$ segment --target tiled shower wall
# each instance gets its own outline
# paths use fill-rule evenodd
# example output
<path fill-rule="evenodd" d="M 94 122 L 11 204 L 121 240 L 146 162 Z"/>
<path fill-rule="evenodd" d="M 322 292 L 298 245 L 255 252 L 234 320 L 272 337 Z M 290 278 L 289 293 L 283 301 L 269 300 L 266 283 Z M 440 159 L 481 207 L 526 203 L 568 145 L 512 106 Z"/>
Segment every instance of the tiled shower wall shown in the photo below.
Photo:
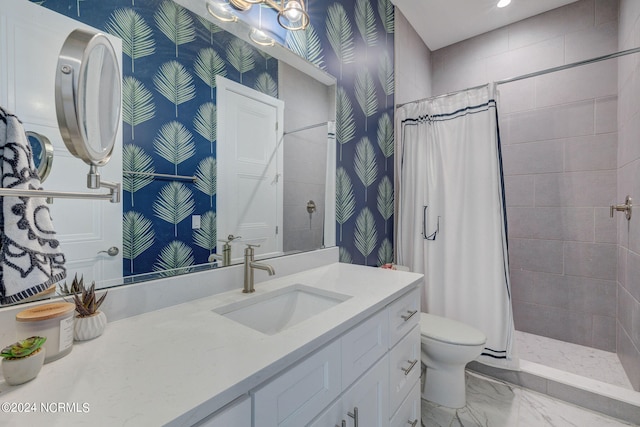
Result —
<path fill-rule="evenodd" d="M 395 16 L 395 60 L 396 86 L 395 101 L 399 104 L 406 103 L 431 96 L 431 52 L 425 45 L 420 37 L 398 8 L 396 9 Z"/>
<path fill-rule="evenodd" d="M 616 214 L 619 228 L 618 265 L 618 318 L 617 327 L 618 355 L 635 389 L 640 391 L 640 215 L 636 211 L 629 222 L 620 213 Z M 622 203 L 626 195 L 632 195 L 636 207 L 640 201 L 640 55 L 635 54 L 620 59 L 618 74 L 619 99 L 618 110 L 618 131 L 619 135 L 618 154 L 618 182 L 617 203 Z M 640 2 L 636 0 L 620 0 L 619 45 L 620 50 L 632 48 L 640 46 Z"/>
<path fill-rule="evenodd" d="M 326 125 L 296 132 L 291 131 L 322 123 L 327 123 L 330 117 L 330 105 L 334 102 L 330 93 L 332 89 L 281 61 L 278 68 L 279 98 L 284 101 L 287 112 L 287 119 L 284 130 L 284 200 L 283 221 L 284 233 L 283 250 L 289 252 L 312 250 L 323 246 L 325 203 L 325 179 L 327 167 L 327 139 L 328 129 Z M 314 201 L 317 210 L 310 215 L 307 211 L 307 201 Z"/>
<path fill-rule="evenodd" d="M 615 61 L 608 61 L 500 86 L 501 115 L 500 120 L 508 213 L 509 244 L 516 329 L 616 352 L 616 272 L 617 258 L 616 221 L 609 218 L 608 206 L 616 200 L 617 104 L 617 65 Z M 435 95 L 615 52 L 618 42 L 618 0 L 582 0 L 433 52 L 433 91 Z"/>

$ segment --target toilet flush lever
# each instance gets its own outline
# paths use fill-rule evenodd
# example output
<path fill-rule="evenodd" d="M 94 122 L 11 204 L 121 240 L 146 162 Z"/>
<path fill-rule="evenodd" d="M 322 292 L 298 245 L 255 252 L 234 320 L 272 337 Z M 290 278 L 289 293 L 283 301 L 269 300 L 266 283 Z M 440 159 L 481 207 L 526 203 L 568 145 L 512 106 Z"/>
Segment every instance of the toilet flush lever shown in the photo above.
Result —
<path fill-rule="evenodd" d="M 632 215 L 632 198 L 628 195 L 627 195 L 625 200 L 625 204 L 621 205 L 611 205 L 610 208 L 610 217 L 614 218 L 613 217 L 615 211 L 620 211 L 625 213 L 626 220 L 630 220 Z"/>

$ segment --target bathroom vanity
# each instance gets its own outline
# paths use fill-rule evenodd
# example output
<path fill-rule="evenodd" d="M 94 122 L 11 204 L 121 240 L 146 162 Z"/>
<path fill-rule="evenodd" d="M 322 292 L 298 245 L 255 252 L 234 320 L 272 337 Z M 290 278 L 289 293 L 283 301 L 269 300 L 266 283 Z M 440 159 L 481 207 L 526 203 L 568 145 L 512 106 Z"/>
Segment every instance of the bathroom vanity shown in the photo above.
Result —
<path fill-rule="evenodd" d="M 273 426 L 395 426 L 420 425 L 420 376 L 419 289 L 422 276 L 418 274 L 336 263 L 319 267 L 258 283 L 254 294 L 243 294 L 241 281 L 233 290 L 111 322 L 101 338 L 77 344 L 69 355 L 44 367 L 36 379 L 19 387 L 0 386 L 0 402 L 33 404 L 31 413 L 0 412 L 0 425 L 145 425 L 250 427 Z M 273 322 L 273 317 L 286 312 L 291 314 L 284 323 Z"/>

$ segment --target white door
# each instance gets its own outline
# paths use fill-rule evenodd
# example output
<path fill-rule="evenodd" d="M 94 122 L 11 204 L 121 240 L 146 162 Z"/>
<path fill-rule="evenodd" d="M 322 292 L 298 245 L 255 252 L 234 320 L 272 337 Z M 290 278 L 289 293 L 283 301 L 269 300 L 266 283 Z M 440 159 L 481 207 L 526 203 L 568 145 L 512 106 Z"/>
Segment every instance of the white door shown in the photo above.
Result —
<path fill-rule="evenodd" d="M 282 129 L 284 102 L 221 77 L 217 75 L 217 142 L 216 146 L 217 162 L 217 239 L 226 239 L 229 234 L 242 237 L 232 246 L 232 262 L 241 261 L 245 242 L 260 245 L 255 252 L 257 256 L 264 257 L 282 254 L 283 244 L 282 234 L 283 212 L 283 183 L 282 176 L 283 164 Z"/>
<path fill-rule="evenodd" d="M 58 54 L 68 34 L 76 28 L 92 28 L 26 0 L 11 0 L 11 7 L 0 7 L 0 103 L 19 117 L 23 123 L 25 130 L 39 133 L 47 137 L 55 147 L 52 172 L 43 185 L 44 189 L 54 191 L 97 192 L 86 188 L 86 177 L 89 167 L 83 161 L 72 156 L 66 148 L 60 134 L 55 111 L 55 98 L 54 85 Z M 110 281 L 120 281 L 122 277 L 122 203 L 115 204 L 105 201 L 57 199 L 50 206 L 54 227 L 67 261 L 68 284 L 76 272 L 90 282 L 95 280 L 99 286 Z M 122 137 L 119 129 L 113 154 L 109 163 L 99 170 L 103 181 L 122 182 Z M 121 39 L 108 36 L 117 52 L 117 59 L 121 58 Z M 111 247 L 117 247 L 119 252 L 115 257 L 101 252 Z"/>

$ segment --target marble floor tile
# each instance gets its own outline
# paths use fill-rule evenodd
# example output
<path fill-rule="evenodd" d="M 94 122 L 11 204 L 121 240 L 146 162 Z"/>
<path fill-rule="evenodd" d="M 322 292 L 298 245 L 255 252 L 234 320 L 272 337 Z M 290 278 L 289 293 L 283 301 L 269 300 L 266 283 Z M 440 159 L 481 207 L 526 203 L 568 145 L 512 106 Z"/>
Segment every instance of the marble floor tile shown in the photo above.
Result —
<path fill-rule="evenodd" d="M 544 365 L 628 389 L 633 390 L 629 380 L 616 353 L 609 352 L 523 332 L 517 330 L 515 334 L 517 349 L 520 359 Z"/>
<path fill-rule="evenodd" d="M 467 373 L 467 405 L 463 408 L 457 410 L 443 407 L 422 399 L 422 424 L 426 427 L 572 427 L 620 427 L 632 425 L 549 397 L 535 392 L 472 373 Z"/>

